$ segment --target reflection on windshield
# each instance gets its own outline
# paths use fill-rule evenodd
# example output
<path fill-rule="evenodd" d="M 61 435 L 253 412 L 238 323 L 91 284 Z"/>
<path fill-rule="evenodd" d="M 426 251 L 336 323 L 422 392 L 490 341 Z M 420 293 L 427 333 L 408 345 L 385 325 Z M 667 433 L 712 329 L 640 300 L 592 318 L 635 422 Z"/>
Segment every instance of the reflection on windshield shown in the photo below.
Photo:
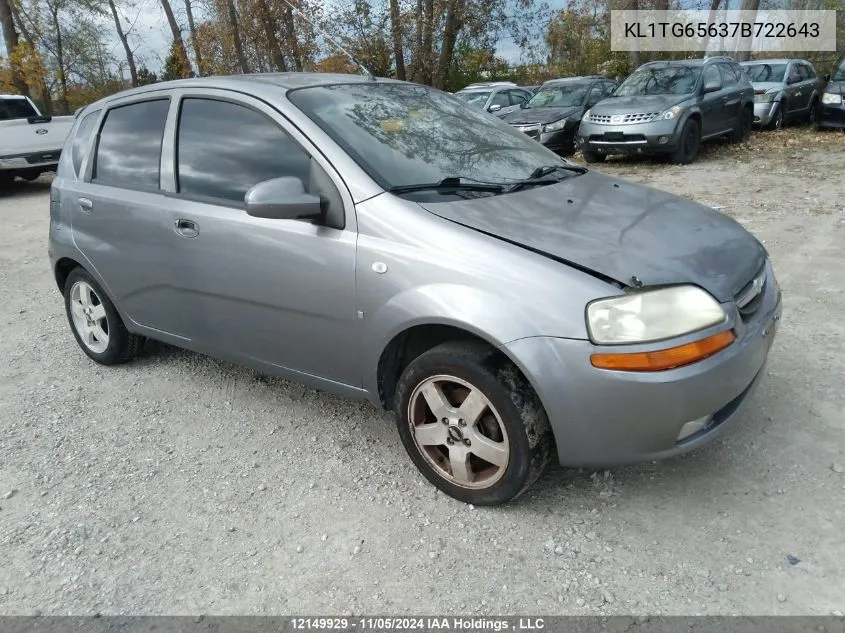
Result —
<path fill-rule="evenodd" d="M 481 92 L 475 91 L 461 92 L 460 91 L 454 94 L 469 104 L 479 107 L 483 107 L 491 93 L 492 92 Z"/>
<path fill-rule="evenodd" d="M 384 188 L 420 183 L 435 182 L 452 177 L 485 182 L 509 183 L 529 176 L 538 166 L 559 163 L 560 159 L 548 149 L 501 120 L 470 107 L 450 95 L 419 85 L 369 82 L 295 89 L 288 93 L 289 99 L 331 137 L 375 180 Z"/>
<path fill-rule="evenodd" d="M 747 65 L 743 67 L 752 83 L 765 82 L 783 82 L 787 65 L 785 64 L 775 64 L 759 63 L 761 64 Z"/>
<path fill-rule="evenodd" d="M 527 104 L 525 108 L 556 107 L 572 107 L 582 105 L 586 97 L 590 85 L 580 85 L 578 86 L 552 86 L 541 88 Z"/>
<path fill-rule="evenodd" d="M 616 97 L 654 95 L 678 95 L 692 93 L 701 72 L 701 68 L 681 66 L 680 67 L 650 68 L 639 70 L 627 78 L 611 96 Z"/>

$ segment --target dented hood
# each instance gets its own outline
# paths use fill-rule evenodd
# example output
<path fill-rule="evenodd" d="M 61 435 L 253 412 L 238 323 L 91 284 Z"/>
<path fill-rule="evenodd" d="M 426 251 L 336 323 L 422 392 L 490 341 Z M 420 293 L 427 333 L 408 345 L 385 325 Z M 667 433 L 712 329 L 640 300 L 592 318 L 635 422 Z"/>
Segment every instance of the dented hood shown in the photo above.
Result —
<path fill-rule="evenodd" d="M 420 204 L 428 211 L 442 218 L 589 270 L 627 286 L 638 285 L 634 278 L 646 286 L 687 282 L 701 286 L 722 302 L 729 301 L 759 270 L 765 261 L 766 253 L 761 243 L 736 221 L 718 211 L 653 188 L 635 184 L 591 171 L 585 174 L 569 177 L 559 183 L 530 188 L 514 193 L 468 200 Z"/>

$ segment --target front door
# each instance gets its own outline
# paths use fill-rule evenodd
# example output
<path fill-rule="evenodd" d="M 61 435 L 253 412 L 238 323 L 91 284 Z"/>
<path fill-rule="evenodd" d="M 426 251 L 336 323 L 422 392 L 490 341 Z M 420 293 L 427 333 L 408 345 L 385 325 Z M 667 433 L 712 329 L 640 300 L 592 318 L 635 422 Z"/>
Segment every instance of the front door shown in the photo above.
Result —
<path fill-rule="evenodd" d="M 180 254 L 179 284 L 185 303 L 192 307 L 191 337 L 205 346 L 229 356 L 260 361 L 344 384 L 360 386 L 360 370 L 356 358 L 356 334 L 355 263 L 357 231 L 346 223 L 346 211 L 339 186 L 291 134 L 283 117 L 262 102 L 228 92 L 218 98 L 205 91 L 182 91 L 175 137 L 174 192 L 168 202 L 171 228 L 168 235 Z M 324 195 L 332 218 L 341 219 L 332 226 L 311 221 L 256 218 L 245 213 L 244 192 L 261 181 L 288 176 L 299 177 L 310 192 Z"/>
<path fill-rule="evenodd" d="M 716 89 L 702 94 L 700 104 L 702 115 L 702 138 L 724 131 L 726 127 L 724 119 L 723 86 L 721 76 L 716 64 L 711 64 L 705 70 L 702 83 L 702 88 L 710 86 Z"/>

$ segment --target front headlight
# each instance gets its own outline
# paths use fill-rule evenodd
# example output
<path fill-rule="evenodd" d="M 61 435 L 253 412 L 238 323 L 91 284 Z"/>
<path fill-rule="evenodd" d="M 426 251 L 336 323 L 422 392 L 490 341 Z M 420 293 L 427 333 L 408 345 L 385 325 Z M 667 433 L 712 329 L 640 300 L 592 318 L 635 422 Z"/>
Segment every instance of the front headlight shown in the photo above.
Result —
<path fill-rule="evenodd" d="M 587 324 L 591 340 L 598 344 L 613 344 L 642 343 L 670 338 L 700 330 L 724 322 L 727 315 L 717 300 L 704 290 L 696 286 L 684 285 L 633 293 L 594 301 L 587 306 Z"/>
<path fill-rule="evenodd" d="M 832 105 L 843 104 L 843 98 L 841 95 L 830 93 L 824 93 L 822 97 L 822 103 L 825 104 Z"/>
<path fill-rule="evenodd" d="M 773 101 L 776 95 L 779 90 L 775 88 L 774 90 L 770 90 L 760 94 L 755 94 L 753 98 L 754 102 L 761 103 L 768 103 Z"/>
<path fill-rule="evenodd" d="M 563 130 L 567 122 L 567 118 L 565 118 L 543 126 L 543 132 L 553 132 Z"/>
<path fill-rule="evenodd" d="M 678 118 L 683 111 L 683 106 L 675 106 L 659 114 L 657 118 L 659 120 L 663 119 L 668 120 Z"/>
<path fill-rule="evenodd" d="M 589 119 L 591 115 L 591 109 L 589 109 L 584 113 L 583 118 L 583 120 L 589 120 Z"/>

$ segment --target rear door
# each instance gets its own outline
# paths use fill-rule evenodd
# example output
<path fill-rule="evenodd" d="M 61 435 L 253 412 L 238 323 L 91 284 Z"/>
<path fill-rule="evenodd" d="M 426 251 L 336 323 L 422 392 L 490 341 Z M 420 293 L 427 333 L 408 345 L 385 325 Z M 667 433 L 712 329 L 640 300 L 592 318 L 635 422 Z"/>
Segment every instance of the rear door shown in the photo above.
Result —
<path fill-rule="evenodd" d="M 791 62 L 786 74 L 786 91 L 787 113 L 793 115 L 804 109 L 804 101 L 802 85 L 806 79 L 799 63 L 795 62 Z"/>
<path fill-rule="evenodd" d="M 155 92 L 114 102 L 99 118 L 99 127 L 80 179 L 65 186 L 62 204 L 68 206 L 74 241 L 87 261 L 85 265 L 101 278 L 113 300 L 126 317 L 141 325 L 175 335 L 184 337 L 188 329 L 186 308 L 180 303 L 174 284 L 179 272 L 174 263 L 172 229 L 166 209 L 166 199 L 159 189 L 162 140 L 170 104 L 170 96 L 165 92 Z M 76 164 L 83 149 L 72 145 Z"/>
<path fill-rule="evenodd" d="M 723 101 L 724 97 L 721 73 L 716 64 L 710 64 L 705 68 L 702 79 L 702 91 L 700 102 L 700 107 L 702 114 L 702 136 L 706 137 L 726 130 Z M 715 91 L 705 93 L 703 90 L 709 84 L 719 87 Z"/>
<path fill-rule="evenodd" d="M 723 85 L 722 93 L 724 126 L 733 126 L 738 124 L 742 108 L 742 94 L 739 77 L 736 72 L 733 66 L 727 63 L 719 63 L 717 65 L 721 74 Z"/>

